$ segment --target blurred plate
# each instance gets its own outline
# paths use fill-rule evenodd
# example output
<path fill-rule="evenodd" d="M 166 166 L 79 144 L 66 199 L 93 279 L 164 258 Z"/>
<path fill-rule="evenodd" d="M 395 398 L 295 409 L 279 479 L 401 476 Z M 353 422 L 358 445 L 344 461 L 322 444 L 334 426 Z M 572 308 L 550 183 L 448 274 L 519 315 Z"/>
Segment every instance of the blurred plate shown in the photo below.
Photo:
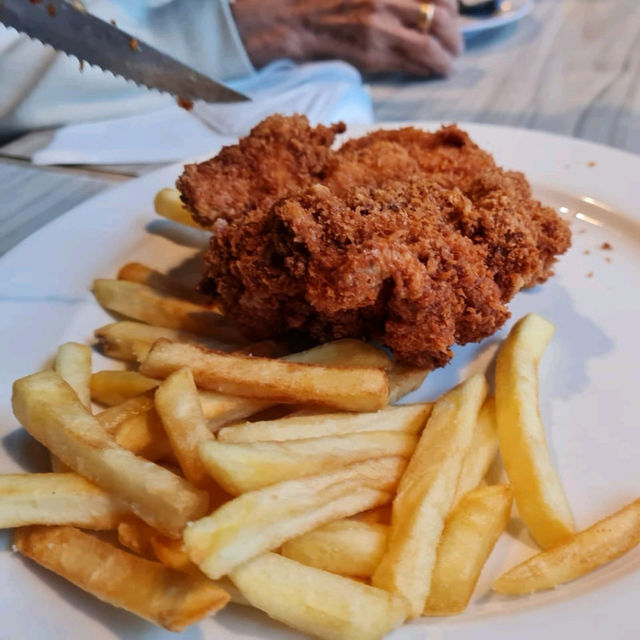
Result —
<path fill-rule="evenodd" d="M 504 26 L 519 20 L 530 13 L 534 5 L 534 0 L 500 0 L 496 11 L 486 16 L 461 16 L 461 27 L 462 33 L 466 36 L 473 35 L 480 32 L 493 29 Z"/>

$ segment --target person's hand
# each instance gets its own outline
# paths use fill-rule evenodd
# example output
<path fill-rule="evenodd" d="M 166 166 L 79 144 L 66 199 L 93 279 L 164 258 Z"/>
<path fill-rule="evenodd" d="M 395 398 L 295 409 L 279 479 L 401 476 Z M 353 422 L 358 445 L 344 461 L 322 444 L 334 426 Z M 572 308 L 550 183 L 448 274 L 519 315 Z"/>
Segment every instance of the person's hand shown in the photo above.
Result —
<path fill-rule="evenodd" d="M 463 45 L 457 19 L 457 0 L 434 0 L 435 12 L 428 32 L 421 32 L 418 26 L 420 14 L 418 0 L 236 0 L 231 6 L 239 31 L 252 62 L 259 67 L 275 59 L 285 57 L 300 61 L 332 58 L 345 60 L 368 72 L 403 71 L 418 75 L 436 74 L 446 76 L 452 72 L 454 57 L 460 53 Z"/>

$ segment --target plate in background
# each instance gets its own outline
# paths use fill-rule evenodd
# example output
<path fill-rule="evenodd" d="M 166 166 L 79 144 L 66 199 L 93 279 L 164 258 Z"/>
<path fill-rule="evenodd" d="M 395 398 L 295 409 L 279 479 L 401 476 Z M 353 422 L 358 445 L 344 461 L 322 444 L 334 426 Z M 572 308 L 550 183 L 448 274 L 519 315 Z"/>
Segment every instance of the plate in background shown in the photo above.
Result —
<path fill-rule="evenodd" d="M 460 17 L 462 33 L 467 36 L 504 26 L 520 20 L 532 11 L 534 4 L 534 0 L 499 0 L 497 9 L 492 13 L 486 16 L 478 16 L 464 15 Z"/>

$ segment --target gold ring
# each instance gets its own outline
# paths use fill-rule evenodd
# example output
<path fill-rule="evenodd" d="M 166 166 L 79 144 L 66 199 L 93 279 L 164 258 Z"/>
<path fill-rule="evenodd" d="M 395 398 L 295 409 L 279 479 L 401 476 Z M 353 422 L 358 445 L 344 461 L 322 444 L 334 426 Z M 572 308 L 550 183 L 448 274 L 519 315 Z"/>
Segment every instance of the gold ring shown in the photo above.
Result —
<path fill-rule="evenodd" d="M 417 27 L 419 31 L 425 33 L 429 32 L 434 19 L 436 8 L 434 3 L 428 2 L 420 2 L 418 8 L 418 12 Z"/>

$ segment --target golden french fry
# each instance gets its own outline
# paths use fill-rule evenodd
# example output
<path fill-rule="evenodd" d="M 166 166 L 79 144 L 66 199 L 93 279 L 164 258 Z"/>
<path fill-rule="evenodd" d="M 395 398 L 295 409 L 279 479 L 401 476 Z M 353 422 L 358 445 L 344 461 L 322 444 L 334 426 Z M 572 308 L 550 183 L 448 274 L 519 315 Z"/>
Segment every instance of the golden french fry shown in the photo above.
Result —
<path fill-rule="evenodd" d="M 120 423 L 112 437 L 118 445 L 141 457 L 153 462 L 167 458 L 172 452 L 172 448 L 160 418 L 154 408 L 146 412 L 129 418 Z"/>
<path fill-rule="evenodd" d="M 378 368 L 389 370 L 392 366 L 392 362 L 388 355 L 381 350 L 368 343 L 354 339 L 342 339 L 325 343 L 307 350 L 282 357 L 284 361 L 331 366 L 338 366 L 362 368 Z"/>
<path fill-rule="evenodd" d="M 238 442 L 282 441 L 340 435 L 359 432 L 382 431 L 395 431 L 416 434 L 420 432 L 429 416 L 433 405 L 429 403 L 418 404 L 384 408 L 379 411 L 371 413 L 346 413 L 299 415 L 289 416 L 276 420 L 248 422 L 223 428 L 218 433 L 218 440 L 228 442 Z"/>
<path fill-rule="evenodd" d="M 281 482 L 336 469 L 364 460 L 390 456 L 410 457 L 417 443 L 417 435 L 400 432 L 375 431 L 279 442 L 230 443 L 211 440 L 204 442 L 199 449 L 202 463 L 211 476 L 230 494 L 237 495 Z"/>
<path fill-rule="evenodd" d="M 122 518 L 128 513 L 128 509 L 118 500 L 106 492 L 74 473 L 37 473 L 32 474 L 12 474 L 0 475 L 0 528 L 18 527 L 32 524 L 65 525 L 73 525 L 88 529 L 114 529 Z"/>
<path fill-rule="evenodd" d="M 391 521 L 392 505 L 385 505 L 356 514 L 349 519 L 370 524 L 382 524 L 389 525 Z"/>
<path fill-rule="evenodd" d="M 407 615 L 407 604 L 403 599 L 387 592 L 334 574 L 301 564 L 273 553 L 266 553 L 234 569 L 230 575 L 232 581 L 253 606 L 266 612 L 269 616 L 305 633 L 327 640 L 379 640 L 404 621 Z"/>
<path fill-rule="evenodd" d="M 439 544 L 429 592 L 423 614 L 429 616 L 441 616 L 457 614 L 463 611 L 471 598 L 482 569 L 494 546 L 508 522 L 512 503 L 512 489 L 506 485 L 495 485 L 482 487 L 466 493 L 448 518 Z"/>
<path fill-rule="evenodd" d="M 372 578 L 373 585 L 404 596 L 410 604 L 410 617 L 421 615 L 428 592 L 438 544 L 447 516 L 453 501 L 461 468 L 470 445 L 478 414 L 487 392 L 487 383 L 483 375 L 476 375 L 443 395 L 436 403 L 426 427 L 399 485 L 397 495 L 393 503 L 391 530 L 387 549 Z"/>
<path fill-rule="evenodd" d="M 155 406 L 174 453 L 187 480 L 197 487 L 208 488 L 212 485 L 211 479 L 199 455 L 198 446 L 212 440 L 214 436 L 208 428 L 193 377 L 189 369 L 183 368 L 170 375 L 158 388 L 155 395 Z"/>
<path fill-rule="evenodd" d="M 123 546 L 140 556 L 153 560 L 157 559 L 152 543 L 153 537 L 158 535 L 158 531 L 135 516 L 131 515 L 120 522 L 117 527 L 118 542 Z"/>
<path fill-rule="evenodd" d="M 386 367 L 390 362 L 389 358 L 381 351 L 373 346 L 358 340 L 345 339 L 324 344 L 305 351 L 285 356 L 283 360 L 294 362 L 361 367 Z M 151 379 L 136 372 L 107 370 L 93 374 L 91 384 L 93 399 L 104 404 L 116 405 L 157 386 L 161 381 Z M 209 422 L 209 428 L 213 431 L 223 425 L 249 416 L 273 405 L 274 401 L 243 398 L 206 391 L 200 391 L 200 398 L 205 416 Z M 137 324 L 140 323 L 115 323 L 116 325 Z M 153 330 L 149 325 L 140 325 Z"/>
<path fill-rule="evenodd" d="M 82 403 L 88 410 L 91 410 L 91 397 L 89 385 L 91 374 L 91 350 L 89 346 L 73 342 L 69 342 L 62 345 L 58 348 L 54 365 L 54 369 L 71 387 L 75 392 Z"/>
<path fill-rule="evenodd" d="M 104 370 L 92 374 L 90 381 L 91 398 L 95 401 L 109 406 L 118 405 L 129 399 L 140 395 L 158 386 L 161 381 L 150 378 L 134 371 Z"/>
<path fill-rule="evenodd" d="M 68 466 L 63 463 L 53 454 L 49 453 L 51 472 L 56 473 L 62 474 L 72 472 Z"/>
<path fill-rule="evenodd" d="M 153 392 L 145 392 L 143 394 L 129 398 L 121 403 L 109 407 L 95 414 L 96 419 L 100 422 L 101 426 L 111 435 L 117 433 L 118 427 L 124 422 L 130 418 L 146 413 L 154 408 L 154 401 Z"/>
<path fill-rule="evenodd" d="M 162 536 L 156 532 L 150 538 L 150 544 L 155 556 L 164 566 L 189 573 L 196 573 L 203 575 L 196 565 L 192 563 L 184 548 L 183 540 L 179 539 L 173 539 Z"/>
<path fill-rule="evenodd" d="M 184 331 L 163 327 L 159 327 L 135 321 L 120 321 L 106 325 L 95 330 L 94 335 L 98 340 L 104 355 L 131 362 L 140 362 L 145 359 L 153 343 L 160 338 L 164 338 L 175 341 L 200 343 L 208 347 L 218 349 L 223 351 L 236 349 L 237 345 L 232 345 Z"/>
<path fill-rule="evenodd" d="M 283 403 L 316 404 L 354 411 L 371 411 L 384 407 L 388 397 L 388 383 L 384 369 L 332 367 L 291 362 L 274 359 L 236 355 L 208 350 L 194 344 L 174 343 L 161 339 L 156 342 L 140 369 L 143 374 L 154 377 L 165 377 L 174 371 L 185 366 L 190 368 L 199 387 L 228 394 L 265 399 Z"/>
<path fill-rule="evenodd" d="M 345 339 L 323 344 L 305 351 L 283 356 L 283 361 L 325 365 L 339 365 L 355 367 L 372 367 L 385 368 L 390 365 L 390 360 L 386 354 L 372 345 L 359 340 L 349 339 Z M 273 401 L 227 395 L 204 391 L 200 391 L 200 397 L 209 428 L 215 432 L 222 426 L 247 417 L 274 405 Z"/>
<path fill-rule="evenodd" d="M 168 569 L 162 565 L 134 555 L 72 527 L 29 527 L 16 530 L 14 542 L 20 552 L 42 566 L 61 576 L 103 601 L 132 612 L 154 623 L 172 631 L 178 631 L 224 607 L 229 599 L 228 594 L 207 579 Z"/>
<path fill-rule="evenodd" d="M 188 209 L 182 202 L 180 198 L 180 193 L 177 189 L 171 188 L 164 188 L 157 192 L 154 201 L 154 208 L 157 214 L 180 224 L 185 225 L 200 230 L 206 230 L 194 221 Z"/>
<path fill-rule="evenodd" d="M 306 565 L 342 575 L 370 578 L 385 552 L 388 539 L 388 526 L 347 519 L 332 522 L 288 541 L 282 545 L 280 553 L 286 557 Z"/>
<path fill-rule="evenodd" d="M 94 375 L 93 385 L 96 396 L 103 401 L 115 402 L 127 398 L 122 402 L 99 413 L 96 417 L 115 438 L 117 443 L 139 455 L 153 461 L 164 458 L 171 450 L 168 439 L 154 409 L 153 396 L 148 394 L 136 395 L 140 390 L 155 387 L 159 382 L 133 372 L 113 371 L 102 371 Z M 316 360 L 324 364 L 343 363 L 355 366 L 383 365 L 390 361 L 383 352 L 362 341 L 346 339 L 322 345 L 306 351 L 290 355 L 285 358 L 294 361 L 312 362 Z M 208 427 L 212 432 L 229 423 L 247 417 L 273 405 L 272 401 L 237 397 L 200 390 L 199 396 Z"/>
<path fill-rule="evenodd" d="M 458 480 L 458 484 L 454 501 L 454 508 L 466 493 L 478 487 L 486 475 L 498 451 L 498 441 L 495 410 L 495 401 L 493 397 L 487 397 L 481 409 L 473 432 L 472 441 Z"/>
<path fill-rule="evenodd" d="M 187 522 L 201 516 L 206 512 L 208 501 L 206 493 L 198 491 L 183 479 L 117 445 L 94 417 L 86 411 L 71 388 L 55 372 L 45 371 L 18 380 L 14 383 L 12 401 L 14 413 L 27 431 L 72 469 L 120 499 L 144 521 L 170 536 L 178 537 Z"/>
<path fill-rule="evenodd" d="M 54 369 L 73 389 L 84 406 L 91 412 L 92 406 L 90 387 L 90 381 L 92 366 L 91 349 L 86 345 L 70 342 L 62 345 L 58 348 L 54 364 Z M 69 468 L 65 465 L 54 455 L 49 453 L 52 472 L 61 473 L 69 472 Z"/>
<path fill-rule="evenodd" d="M 98 302 L 107 309 L 133 319 L 153 325 L 181 330 L 218 339 L 224 342 L 246 343 L 237 329 L 232 326 L 226 318 L 208 307 L 168 295 L 143 284 L 123 280 L 97 279 L 93 285 L 93 292 Z"/>
<path fill-rule="evenodd" d="M 552 588 L 575 579 L 617 558 L 630 550 L 640 543 L 640 498 L 577 534 L 567 541 L 536 555 L 506 572 L 493 583 L 493 590 L 506 594 L 524 594 Z"/>
<path fill-rule="evenodd" d="M 244 494 L 223 505 L 212 514 L 188 525 L 183 534 L 186 549 L 190 557 L 206 575 L 215 580 L 243 562 L 268 550 L 276 548 L 286 541 L 329 521 L 341 518 L 389 502 L 392 498 L 391 494 L 406 464 L 402 458 L 388 457 L 354 464 L 339 470 L 289 481 Z"/>
<path fill-rule="evenodd" d="M 122 371 L 104 370 L 93 374 L 91 378 L 91 389 L 94 400 L 113 407 L 121 405 L 128 410 L 127 401 L 140 397 L 146 392 L 156 388 L 162 382 L 133 371 Z M 219 426 L 248 416 L 274 404 L 270 401 L 241 398 L 208 391 L 198 391 L 204 415 L 210 422 L 209 427 L 212 431 Z M 119 409 L 112 414 L 105 414 L 110 423 L 119 424 L 125 419 L 118 420 Z M 152 397 L 148 395 L 149 401 L 148 411 L 154 407 Z M 134 410 L 136 415 L 143 412 Z"/>
<path fill-rule="evenodd" d="M 198 575 L 204 578 L 204 575 L 197 566 L 190 559 L 184 548 L 182 540 L 175 540 L 157 535 L 151 538 L 151 545 L 158 560 L 166 567 L 188 573 Z M 231 602 L 245 606 L 250 606 L 250 604 L 228 577 L 224 577 L 214 582 L 221 588 L 229 594 Z"/>
<path fill-rule="evenodd" d="M 118 279 L 143 284 L 161 292 L 202 305 L 219 312 L 218 305 L 212 303 L 211 299 L 207 296 L 196 291 L 195 284 L 191 286 L 163 273 L 153 269 L 141 263 L 135 262 L 131 262 L 122 266 L 119 270 L 117 275 Z"/>
<path fill-rule="evenodd" d="M 421 386 L 430 370 L 400 363 L 394 363 L 388 374 L 390 390 L 388 404 L 395 404 L 398 400 L 419 388 Z"/>
<path fill-rule="evenodd" d="M 516 323 L 498 353 L 496 367 L 496 409 L 499 443 L 504 465 L 513 488 L 517 508 L 524 522 L 534 538 L 544 549 L 553 546 L 573 536 L 574 524 L 569 504 L 551 459 L 538 404 L 538 363 L 554 331 L 553 325 L 543 318 L 535 314 L 529 314 Z"/>

